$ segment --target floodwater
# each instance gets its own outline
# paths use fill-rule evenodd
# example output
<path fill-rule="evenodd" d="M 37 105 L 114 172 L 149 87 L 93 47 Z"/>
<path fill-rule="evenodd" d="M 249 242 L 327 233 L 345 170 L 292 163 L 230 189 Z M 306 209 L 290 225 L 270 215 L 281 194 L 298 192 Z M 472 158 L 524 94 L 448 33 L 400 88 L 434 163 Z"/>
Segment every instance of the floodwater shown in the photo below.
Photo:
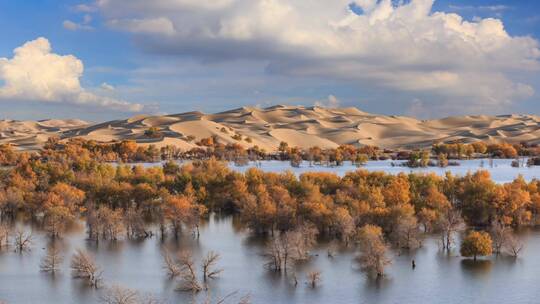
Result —
<path fill-rule="evenodd" d="M 520 160 L 520 167 L 511 167 L 512 159 L 474 159 L 470 160 L 458 160 L 459 166 L 450 166 L 443 168 L 437 167 L 411 168 L 401 165 L 406 161 L 395 161 L 391 160 L 377 161 L 368 161 L 365 165 L 357 167 L 349 162 L 345 162 L 342 166 L 333 166 L 311 165 L 306 160 L 298 167 L 291 167 L 289 162 L 279 161 L 262 161 L 257 163 L 251 162 L 245 166 L 237 166 L 232 163 L 229 164 L 230 168 L 244 173 L 248 168 L 255 167 L 268 172 L 282 172 L 288 169 L 298 175 L 307 172 L 317 171 L 318 172 L 330 172 L 342 176 L 348 172 L 363 169 L 370 171 L 381 171 L 392 174 L 405 173 L 428 173 L 432 172 L 443 177 L 448 171 L 455 175 L 463 176 L 469 172 L 473 173 L 479 170 L 485 170 L 489 171 L 494 181 L 500 183 L 510 182 L 520 174 L 528 181 L 534 178 L 540 177 L 540 166 L 527 167 L 522 164 L 526 164 L 526 160 Z"/>
<path fill-rule="evenodd" d="M 475 262 L 459 257 L 456 244 L 450 254 L 440 250 L 437 236 L 426 237 L 422 248 L 412 252 L 390 252 L 393 262 L 387 269 L 387 276 L 379 280 L 368 279 L 359 269 L 354 260 L 356 248 L 338 248 L 335 258 L 328 257 L 329 244 L 323 241 L 313 252 L 310 261 L 295 266 L 287 275 L 271 272 L 264 267 L 264 238 L 253 236 L 232 217 L 222 217 L 214 214 L 202 225 L 199 239 L 187 231 L 177 240 L 171 237 L 164 240 L 155 237 L 140 241 L 121 240 L 114 242 L 101 241 L 98 245 L 87 240 L 83 222 L 73 228 L 60 239 L 55 241 L 64 256 L 61 272 L 54 276 L 40 272 L 39 265 L 51 241 L 44 233 L 28 225 L 23 228 L 32 232 L 33 240 L 30 251 L 17 253 L 11 248 L 0 251 L 0 303 L 98 303 L 104 289 L 95 290 L 70 276 L 69 261 L 76 249 L 85 249 L 94 255 L 103 272 L 103 286 L 119 285 L 145 293 L 151 293 L 170 303 L 203 303 L 209 296 L 214 302 L 231 294 L 226 303 L 235 303 L 243 296 L 249 294 L 252 302 L 261 304 L 286 303 L 379 303 L 383 304 L 406 303 L 443 303 L 538 303 L 540 298 L 539 280 L 540 268 L 540 230 L 529 229 L 519 233 L 525 246 L 518 259 L 507 256 L 490 257 Z M 178 283 L 168 278 L 164 271 L 162 253 L 164 248 L 172 252 L 187 250 L 192 252 L 199 266 L 201 257 L 211 250 L 221 253 L 219 265 L 224 271 L 219 277 L 208 282 L 208 290 L 195 295 L 174 290 Z M 494 160 L 491 167 L 489 161 L 469 160 L 456 167 L 413 169 L 391 165 L 391 161 L 371 161 L 362 168 L 372 171 L 401 172 L 435 172 L 442 175 L 446 170 L 461 175 L 481 169 L 489 170 L 496 182 L 509 182 L 521 173 L 527 181 L 540 176 L 540 167 L 510 167 L 511 160 Z M 257 166 L 263 170 L 277 172 L 291 170 L 297 174 L 309 171 L 327 171 L 342 175 L 357 168 L 349 164 L 338 167 L 312 166 L 304 162 L 300 168 L 291 168 L 287 162 L 266 161 Z M 322 272 L 322 283 L 314 290 L 306 284 L 306 274 L 314 269 Z M 292 274 L 296 274 L 299 284 L 295 287 L 291 281 Z M 238 167 L 230 165 L 234 170 L 243 171 L 253 165 Z M 417 266 L 413 271 L 410 264 L 414 258 Z"/>
<path fill-rule="evenodd" d="M 473 173 L 479 170 L 485 170 L 489 171 L 494 181 L 498 183 L 512 182 L 518 175 L 522 175 L 527 181 L 540 177 L 540 166 L 535 166 L 527 167 L 526 164 L 527 159 L 520 159 L 520 167 L 511 167 L 512 159 L 472 159 L 470 160 L 458 160 L 459 166 L 449 166 L 444 168 L 438 167 L 412 168 L 401 165 L 406 161 L 396 160 L 368 161 L 364 166 L 357 166 L 348 161 L 341 166 L 311 165 L 308 161 L 303 161 L 299 167 L 292 167 L 288 161 L 280 161 L 274 160 L 268 161 L 250 162 L 246 165 L 240 166 L 235 165 L 233 161 L 228 164 L 230 168 L 239 172 L 244 172 L 250 168 L 255 167 L 267 172 L 274 172 L 278 173 L 288 170 L 298 175 L 307 172 L 328 172 L 343 176 L 348 172 L 355 171 L 361 169 L 371 171 L 380 171 L 392 174 L 405 173 L 434 173 L 443 177 L 447 171 L 455 175 L 463 176 L 470 172 Z M 141 165 L 145 167 L 160 166 L 163 164 L 162 163 L 129 163 L 126 165 Z M 179 164 L 187 163 L 190 161 L 179 162 Z"/>
<path fill-rule="evenodd" d="M 46 247 L 50 242 L 49 238 L 35 229 L 31 251 L 20 254 L 9 250 L 0 253 L 0 299 L 8 303 L 97 303 L 104 289 L 97 290 L 87 287 L 83 282 L 70 278 L 69 259 L 76 248 L 85 249 L 92 253 L 103 270 L 104 285 L 116 284 L 146 293 L 152 293 L 171 303 L 202 303 L 208 296 L 215 300 L 233 293 L 228 303 L 232 303 L 249 293 L 252 303 L 270 304 L 277 303 L 444 303 L 537 303 L 540 296 L 538 285 L 538 275 L 540 271 L 540 231 L 530 229 L 519 233 L 525 245 L 522 255 L 516 259 L 508 256 L 490 257 L 475 262 L 459 257 L 456 246 L 450 254 L 441 251 L 436 236 L 426 238 L 423 247 L 413 252 L 391 252 L 392 263 L 387 270 L 387 276 L 379 280 L 367 278 L 359 269 L 354 260 L 355 248 L 339 249 L 334 257 L 328 257 L 327 250 L 329 244 L 324 242 L 313 251 L 311 260 L 289 271 L 289 277 L 266 270 L 262 256 L 264 239 L 252 236 L 240 227 L 233 217 L 220 217 L 213 214 L 209 221 L 202 226 L 199 240 L 188 233 L 182 235 L 178 240 L 170 239 L 163 241 L 156 237 L 138 242 L 123 240 L 112 242 L 100 242 L 99 246 L 85 239 L 84 228 L 74 229 L 57 242 L 65 258 L 61 273 L 54 276 L 40 272 L 39 265 Z M 190 249 L 197 260 L 212 249 L 222 255 L 218 265 L 224 270 L 220 277 L 209 281 L 209 290 L 195 295 L 175 290 L 176 283 L 168 278 L 162 268 L 162 248 L 173 251 Z M 322 283 L 314 290 L 306 284 L 306 273 L 312 270 L 322 271 Z M 296 274 L 299 284 L 295 288 L 290 279 L 292 273 Z M 411 259 L 416 261 L 416 269 L 411 268 Z"/>

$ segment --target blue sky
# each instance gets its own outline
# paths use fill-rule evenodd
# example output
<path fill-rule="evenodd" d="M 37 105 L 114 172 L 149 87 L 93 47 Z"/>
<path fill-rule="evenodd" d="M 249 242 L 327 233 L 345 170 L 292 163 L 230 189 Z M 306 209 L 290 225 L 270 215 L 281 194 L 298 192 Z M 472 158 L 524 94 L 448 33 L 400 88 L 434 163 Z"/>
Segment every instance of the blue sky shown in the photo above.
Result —
<path fill-rule="evenodd" d="M 392 1 L 393 12 L 384 9 L 382 1 L 359 0 L 351 17 L 346 14 L 346 5 L 306 5 L 309 1 L 279 1 L 263 9 L 244 0 L 188 1 L 165 0 L 149 1 L 134 0 L 80 1 L 40 0 L 12 1 L 0 0 L 0 57 L 6 62 L 4 74 L 0 60 L 0 98 L 0 118 L 35 119 L 75 117 L 97 121 L 134 115 L 140 112 L 173 113 L 194 110 L 215 112 L 245 105 L 293 104 L 339 106 L 356 106 L 368 112 L 436 117 L 457 114 L 540 113 L 539 99 L 540 83 L 538 44 L 540 37 L 540 5 L 539 1 L 453 0 L 435 1 L 428 14 L 414 20 L 404 6 L 420 12 L 430 0 Z M 15 60 L 13 50 L 42 36 L 52 49 L 48 50 L 45 43 L 28 45 L 26 49 L 38 49 L 47 54 L 61 55 L 54 62 L 71 66 L 77 62 L 61 56 L 71 55 L 85 67 L 83 71 L 75 68 L 65 78 L 55 70 L 53 82 L 48 75 L 48 55 L 39 60 L 29 56 Z M 505 28 L 500 40 L 493 42 L 490 37 L 499 35 L 497 23 L 485 22 L 486 31 L 463 33 L 469 26 L 461 24 L 455 33 L 441 26 L 436 12 L 459 15 L 466 21 L 479 24 L 488 18 L 500 20 Z M 34 65 L 32 80 L 25 83 L 14 75 L 13 69 L 22 69 Z M 414 41 L 407 41 L 406 34 L 393 34 L 406 28 Z M 460 45 L 463 36 L 474 42 Z M 36 84 L 45 83 L 43 91 L 35 89 Z M 391 33 L 384 39 L 379 38 L 385 33 Z M 529 37 L 526 42 L 516 37 Z M 370 38 L 370 33 L 382 33 Z M 491 35 L 491 27 L 498 30 Z"/>

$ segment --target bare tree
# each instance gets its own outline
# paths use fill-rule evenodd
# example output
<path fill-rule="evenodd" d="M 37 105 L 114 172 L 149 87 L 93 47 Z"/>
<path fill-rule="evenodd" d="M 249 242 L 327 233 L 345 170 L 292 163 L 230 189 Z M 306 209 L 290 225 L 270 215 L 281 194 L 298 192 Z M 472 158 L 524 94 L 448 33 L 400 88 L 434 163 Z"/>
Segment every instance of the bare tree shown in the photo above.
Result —
<path fill-rule="evenodd" d="M 410 249 L 415 249 L 421 246 L 421 242 L 419 232 L 419 226 L 416 218 L 413 214 L 413 216 L 406 216 L 399 219 L 397 224 L 396 235 L 397 243 L 399 248 Z"/>
<path fill-rule="evenodd" d="M 9 243 L 10 227 L 6 224 L 0 224 L 0 250 L 1 250 L 7 247 Z"/>
<path fill-rule="evenodd" d="M 440 232 L 443 249 L 449 250 L 453 242 L 453 235 L 462 228 L 463 224 L 463 220 L 459 211 L 452 208 L 447 211 L 442 213 L 439 217 L 436 224 L 437 228 Z"/>
<path fill-rule="evenodd" d="M 512 232 L 508 231 L 505 236 L 505 239 L 504 246 L 507 252 L 514 257 L 517 257 L 523 248 L 523 244 L 520 240 L 520 239 L 515 236 Z"/>
<path fill-rule="evenodd" d="M 54 275 L 56 273 L 60 271 L 61 265 L 63 261 L 63 257 L 61 256 L 60 251 L 56 246 L 50 246 L 47 251 L 46 255 L 42 258 L 40 265 L 40 269 L 44 272 L 48 272 Z"/>
<path fill-rule="evenodd" d="M 164 250 L 162 256 L 163 254 L 163 258 L 164 262 L 163 267 L 165 270 L 168 276 L 172 278 L 179 276 L 181 273 L 181 266 L 175 260 L 171 255 L 169 251 L 165 250 Z"/>
<path fill-rule="evenodd" d="M 21 253 L 24 251 L 29 250 L 32 242 L 32 235 L 31 233 L 27 233 L 23 230 L 22 229 L 18 229 L 15 233 L 15 242 L 14 240 L 15 246 L 15 251 Z"/>
<path fill-rule="evenodd" d="M 151 236 L 150 232 L 146 231 L 144 221 L 141 212 L 134 207 L 130 207 L 124 214 L 124 220 L 126 233 L 128 238 L 133 239 L 140 239 L 147 238 Z"/>
<path fill-rule="evenodd" d="M 309 252 L 316 242 L 316 238 L 318 231 L 313 225 L 302 225 L 294 230 L 285 232 L 271 238 L 267 247 L 267 250 L 264 255 L 268 261 L 264 265 L 270 269 L 276 271 L 287 270 L 294 265 L 294 263 L 301 260 L 305 260 L 309 258 Z"/>
<path fill-rule="evenodd" d="M 307 274 L 307 276 L 308 284 L 312 287 L 310 288 L 314 288 L 320 283 L 321 279 L 321 272 L 319 271 L 312 271 Z"/>
<path fill-rule="evenodd" d="M 265 266 L 269 269 L 275 271 L 281 271 L 283 263 L 283 254 L 284 256 L 282 240 L 277 236 L 271 238 L 267 246 L 266 252 L 262 255 L 266 258 Z"/>
<path fill-rule="evenodd" d="M 139 296 L 137 292 L 133 290 L 126 288 L 121 287 L 117 285 L 113 285 L 113 286 L 106 289 L 104 293 L 101 297 L 100 300 L 101 303 L 110 304 L 136 304 L 140 303 L 139 300 Z"/>
<path fill-rule="evenodd" d="M 208 278 L 213 278 L 219 275 L 223 270 L 224 269 L 217 269 L 215 268 L 217 263 L 220 258 L 220 256 L 217 252 L 211 251 L 210 251 L 202 261 L 203 275 L 204 281 Z"/>
<path fill-rule="evenodd" d="M 72 275 L 74 278 L 78 278 L 86 280 L 91 287 L 98 288 L 101 281 L 102 272 L 95 262 L 93 258 L 86 252 L 80 249 L 78 249 L 72 258 L 71 263 Z"/>
<path fill-rule="evenodd" d="M 181 291 L 185 291 L 198 292 L 202 290 L 202 287 L 197 278 L 196 273 L 195 265 L 192 256 L 190 252 L 182 252 L 179 256 L 179 263 L 181 267 L 180 281 L 179 285 L 177 289 Z"/>
<path fill-rule="evenodd" d="M 493 252 L 497 254 L 500 254 L 503 247 L 504 247 L 508 230 L 509 228 L 501 224 L 501 223 L 497 221 L 492 224 L 490 231 L 490 235 L 492 239 L 493 248 Z"/>

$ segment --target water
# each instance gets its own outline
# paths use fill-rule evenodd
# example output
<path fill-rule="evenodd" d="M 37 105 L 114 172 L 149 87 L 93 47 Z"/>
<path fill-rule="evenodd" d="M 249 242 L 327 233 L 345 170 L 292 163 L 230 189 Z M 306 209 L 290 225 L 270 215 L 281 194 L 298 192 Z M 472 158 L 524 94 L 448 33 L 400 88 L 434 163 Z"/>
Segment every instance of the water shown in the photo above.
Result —
<path fill-rule="evenodd" d="M 104 271 L 104 285 L 118 284 L 145 293 L 155 294 L 171 303 L 202 303 L 208 296 L 215 299 L 237 292 L 228 303 L 233 303 L 245 294 L 250 294 L 252 303 L 389 303 L 535 303 L 540 297 L 540 291 L 537 287 L 540 260 L 536 257 L 540 249 L 540 230 L 528 229 L 520 233 L 525 248 L 518 259 L 504 256 L 486 258 L 476 263 L 460 257 L 456 249 L 449 254 L 440 251 L 437 236 L 427 237 L 422 248 L 408 253 L 391 252 L 393 263 L 388 268 L 386 277 L 380 280 L 368 279 L 359 269 L 353 258 L 357 251 L 353 248 L 340 248 L 335 258 L 327 257 L 328 244 L 323 241 L 314 251 L 310 261 L 296 266 L 294 270 L 299 282 L 297 287 L 293 287 L 290 278 L 264 269 L 264 239 L 253 236 L 232 217 L 223 218 L 214 215 L 202 226 L 199 240 L 186 231 L 178 240 L 170 239 L 163 241 L 155 237 L 142 241 L 120 240 L 116 242 L 100 242 L 99 246 L 86 240 L 83 222 L 71 229 L 58 243 L 65 258 L 60 275 L 53 276 L 39 271 L 39 265 L 50 239 L 37 229 L 33 229 L 33 243 L 30 251 L 21 254 L 8 250 L 0 251 L 0 303 L 97 303 L 103 291 L 90 288 L 80 281 L 70 278 L 69 260 L 76 249 L 81 248 L 90 251 Z M 175 291 L 175 282 L 168 279 L 162 267 L 162 248 L 172 251 L 191 250 L 198 262 L 210 249 L 219 252 L 222 257 L 218 265 L 225 270 L 220 277 L 209 282 L 209 292 L 201 292 L 193 298 L 192 294 Z M 481 169 L 479 160 L 468 160 L 457 167 L 413 169 L 391 165 L 391 161 L 372 161 L 362 168 L 372 171 L 383 171 L 395 174 L 401 172 L 434 172 L 441 174 L 448 170 L 461 175 Z M 485 159 L 483 169 L 489 170 L 496 182 L 509 182 L 521 173 L 527 181 L 539 176 L 540 168 L 514 168 L 510 166 L 511 160 L 494 160 L 493 169 Z M 291 168 L 287 162 L 267 161 L 261 163 L 261 170 L 276 172 L 291 170 L 297 174 L 309 171 L 327 171 L 342 175 L 357 168 L 348 164 L 338 167 L 310 166 L 304 162 L 300 168 Z M 314 290 L 306 285 L 306 273 L 312 270 L 322 271 L 322 284 Z M 250 166 L 238 167 L 230 165 L 234 170 L 244 171 Z M 416 270 L 411 268 L 411 259 L 416 260 Z M 28 231 L 33 228 L 25 226 Z"/>
<path fill-rule="evenodd" d="M 530 181 L 535 178 L 540 177 L 540 166 L 531 166 L 533 167 L 522 166 L 517 168 L 511 166 L 513 159 L 492 159 L 490 164 L 490 159 L 473 159 L 471 160 L 458 160 L 459 166 L 450 166 L 443 168 L 438 167 L 412 168 L 401 166 L 405 161 L 395 161 L 391 160 L 375 161 L 368 161 L 365 165 L 358 167 L 352 164 L 348 161 L 341 166 L 310 165 L 308 161 L 303 161 L 299 167 L 292 167 L 288 161 L 281 161 L 273 160 L 269 161 L 251 162 L 247 165 L 243 166 L 237 166 L 232 162 L 228 163 L 230 168 L 239 172 L 244 172 L 250 168 L 255 167 L 267 172 L 274 172 L 279 173 L 288 170 L 298 175 L 307 172 L 327 172 L 336 174 L 342 176 L 349 172 L 361 169 L 372 171 L 381 171 L 392 174 L 405 173 L 434 173 L 443 177 L 446 172 L 451 172 L 455 175 L 463 176 L 470 172 L 473 173 L 479 170 L 485 170 L 489 171 L 494 181 L 498 183 L 503 183 L 510 182 L 519 175 L 523 176 L 525 180 Z M 130 163 L 129 165 L 141 165 L 145 167 L 159 166 L 163 163 Z M 526 159 L 519 162 L 526 163 Z"/>
<path fill-rule="evenodd" d="M 327 257 L 328 244 L 324 243 L 313 251 L 314 255 L 310 261 L 294 268 L 300 283 L 295 288 L 285 276 L 264 269 L 262 255 L 264 240 L 251 235 L 239 227 L 232 217 L 224 218 L 212 216 L 209 222 L 202 226 L 200 239 L 195 239 L 189 234 L 183 235 L 178 241 L 170 240 L 162 241 L 155 238 L 137 242 L 123 240 L 115 242 L 101 242 L 99 246 L 85 240 L 83 229 L 76 229 L 70 232 L 59 241 L 65 257 L 61 273 L 53 277 L 39 271 L 40 258 L 44 255 L 49 238 L 38 231 L 34 231 L 34 242 L 31 251 L 21 254 L 6 250 L 0 254 L 0 298 L 8 303 L 97 303 L 103 289 L 95 290 L 70 277 L 69 268 L 69 258 L 75 249 L 83 248 L 94 254 L 99 265 L 104 269 L 104 285 L 118 284 L 144 292 L 153 293 L 167 299 L 169 303 L 191 303 L 193 296 L 189 293 L 174 291 L 175 284 L 167 278 L 162 268 L 161 248 L 167 248 L 172 251 L 189 249 L 198 258 L 210 250 L 217 250 L 222 256 L 219 265 L 225 270 L 220 277 L 210 282 L 211 298 L 222 297 L 236 291 L 238 295 L 251 294 L 252 303 L 427 303 L 534 303 L 540 296 L 537 277 L 540 270 L 540 259 L 536 258 L 540 248 L 540 231 L 528 229 L 522 232 L 521 237 L 526 245 L 521 256 L 516 259 L 504 256 L 487 258 L 476 262 L 459 257 L 455 248 L 450 254 L 440 251 L 436 237 L 427 237 L 422 248 L 413 252 L 400 254 L 392 252 L 393 263 L 388 268 L 386 278 L 379 280 L 368 279 L 359 269 L 354 261 L 355 250 L 340 248 L 334 258 Z M 315 269 L 322 271 L 322 283 L 314 290 L 305 283 L 305 273 Z M 206 297 L 207 292 L 202 292 L 195 297 L 200 304 Z M 411 259 L 416 260 L 416 270 L 411 268 Z"/>
<path fill-rule="evenodd" d="M 494 181 L 500 183 L 510 182 L 520 174 L 528 181 L 540 177 L 540 166 L 526 167 L 522 167 L 516 168 L 511 166 L 512 159 L 492 159 L 493 166 L 490 166 L 490 160 L 486 159 L 475 159 L 471 160 L 464 160 L 458 161 L 460 166 L 449 166 L 445 168 L 436 167 L 416 168 L 411 168 L 404 166 L 398 166 L 405 161 L 394 161 L 390 160 L 378 161 L 368 161 L 366 165 L 358 167 L 348 162 L 341 166 L 326 166 L 316 165 L 310 166 L 308 162 L 304 161 L 299 168 L 291 167 L 289 162 L 277 161 L 261 161 L 257 167 L 255 163 L 251 162 L 246 166 L 236 166 L 232 163 L 228 164 L 231 168 L 240 172 L 245 172 L 248 168 L 255 167 L 268 172 L 282 172 L 288 169 L 298 175 L 307 172 L 315 171 L 318 172 L 330 172 L 342 176 L 348 172 L 363 169 L 370 171 L 382 171 L 393 174 L 417 172 L 418 173 L 428 173 L 432 172 L 442 176 L 449 171 L 456 175 L 465 175 L 469 172 L 474 172 L 480 170 L 485 170 L 489 171 Z M 396 166 L 391 166 L 393 162 Z"/>

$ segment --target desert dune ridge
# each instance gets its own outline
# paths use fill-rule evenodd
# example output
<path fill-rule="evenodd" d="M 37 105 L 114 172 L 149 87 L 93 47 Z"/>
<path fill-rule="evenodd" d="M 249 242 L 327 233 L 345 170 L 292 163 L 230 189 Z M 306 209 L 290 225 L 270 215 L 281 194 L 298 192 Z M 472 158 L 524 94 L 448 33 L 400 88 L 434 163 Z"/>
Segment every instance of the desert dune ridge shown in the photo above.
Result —
<path fill-rule="evenodd" d="M 383 148 L 396 149 L 426 148 L 437 142 L 443 143 L 456 142 L 470 143 L 475 141 L 516 143 L 525 142 L 532 144 L 540 143 L 540 117 L 533 115 L 503 115 L 495 116 L 481 115 L 453 116 L 440 119 L 424 120 L 403 116 L 370 114 L 353 107 L 343 108 L 333 108 L 278 105 L 267 108 L 244 107 L 213 114 L 207 114 L 197 111 L 168 115 L 139 115 L 126 119 L 93 124 L 77 119 L 29 121 L 0 120 L 0 144 L 10 143 L 22 150 L 39 149 L 50 136 L 57 136 L 64 140 L 71 138 L 80 138 L 104 143 L 125 140 L 133 140 L 142 145 L 154 144 L 158 147 L 173 145 L 185 151 L 197 146 L 194 142 L 209 137 L 217 137 L 219 141 L 225 144 L 237 143 L 247 148 L 255 145 L 267 151 L 276 151 L 281 141 L 287 142 L 290 146 L 305 149 L 316 146 L 323 148 L 335 148 L 341 145 L 348 144 L 356 146 L 373 145 Z M 151 128 L 158 130 L 158 136 L 149 136 L 146 131 Z"/>

